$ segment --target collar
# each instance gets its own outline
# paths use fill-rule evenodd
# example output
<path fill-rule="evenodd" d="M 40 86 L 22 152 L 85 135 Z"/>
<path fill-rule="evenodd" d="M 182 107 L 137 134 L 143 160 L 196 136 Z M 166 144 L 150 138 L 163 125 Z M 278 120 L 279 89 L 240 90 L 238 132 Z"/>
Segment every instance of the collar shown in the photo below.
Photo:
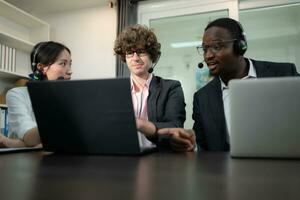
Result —
<path fill-rule="evenodd" d="M 153 76 L 153 75 L 154 74 L 150 73 L 147 80 L 146 81 L 144 85 L 148 90 L 150 88 L 150 84 L 152 80 Z M 132 92 L 136 92 L 135 89 L 133 82 L 133 79 L 131 75 L 130 76 L 131 90 Z"/>
<path fill-rule="evenodd" d="M 248 60 L 249 64 L 249 68 L 248 75 L 242 78 L 242 79 L 253 78 L 257 78 L 257 74 L 252 61 L 250 59 L 246 58 Z"/>
<path fill-rule="evenodd" d="M 257 74 L 252 61 L 250 59 L 246 58 L 248 60 L 249 64 L 249 69 L 248 74 L 244 77 L 241 79 L 256 78 L 257 78 Z M 220 77 L 219 77 L 221 84 L 221 89 L 222 91 L 226 89 L 228 89 L 228 85 L 227 87 L 225 84 Z"/>
<path fill-rule="evenodd" d="M 225 84 L 220 77 L 219 77 L 221 84 L 221 89 L 222 91 L 226 89 L 228 89 L 228 85 L 227 87 Z"/>

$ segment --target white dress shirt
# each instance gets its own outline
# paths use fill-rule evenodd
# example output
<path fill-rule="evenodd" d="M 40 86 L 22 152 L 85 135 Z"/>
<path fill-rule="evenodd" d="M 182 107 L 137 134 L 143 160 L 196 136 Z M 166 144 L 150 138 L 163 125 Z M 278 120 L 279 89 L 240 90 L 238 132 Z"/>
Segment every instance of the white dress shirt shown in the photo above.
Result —
<path fill-rule="evenodd" d="M 220 77 L 221 85 L 222 94 L 223 104 L 224 110 L 226 123 L 227 131 L 227 135 L 226 140 L 228 143 L 229 145 L 230 129 L 230 117 L 229 104 L 230 102 L 229 89 L 222 80 Z M 247 75 L 241 79 L 256 78 L 257 76 L 257 74 L 252 62 L 250 59 L 248 59 L 249 63 L 249 71 Z"/>
<path fill-rule="evenodd" d="M 26 132 L 31 129 L 38 126 L 37 125 L 36 120 L 33 111 L 30 98 L 28 92 L 27 87 L 19 87 L 9 90 L 6 96 L 6 101 L 8 108 L 8 115 L 9 133 L 9 137 L 12 138 L 17 138 L 23 140 L 23 138 Z"/>
<path fill-rule="evenodd" d="M 153 75 L 151 74 L 150 74 L 144 86 L 142 91 L 136 91 L 134 85 L 133 81 L 134 81 L 132 77 L 130 78 L 131 82 L 131 91 L 132 99 L 135 115 L 136 118 L 139 118 L 144 120 L 148 120 L 147 103 L 147 101 L 149 93 L 150 83 L 152 79 Z M 154 146 L 154 144 L 145 137 L 145 135 L 140 132 L 138 132 L 138 134 L 140 146 L 145 147 Z"/>

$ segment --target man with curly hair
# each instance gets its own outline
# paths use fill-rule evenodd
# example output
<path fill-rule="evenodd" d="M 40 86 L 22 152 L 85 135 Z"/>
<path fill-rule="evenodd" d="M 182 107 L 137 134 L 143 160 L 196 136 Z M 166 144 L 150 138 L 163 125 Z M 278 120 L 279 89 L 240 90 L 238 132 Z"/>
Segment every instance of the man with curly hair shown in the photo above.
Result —
<path fill-rule="evenodd" d="M 160 50 L 161 46 L 152 30 L 145 26 L 141 25 L 134 25 L 126 28 L 120 33 L 115 42 L 114 50 L 116 54 L 120 56 L 121 60 L 126 63 L 130 72 L 131 88 L 132 99 L 136 118 L 137 129 L 138 129 L 140 139 L 144 145 L 149 146 L 156 144 L 161 145 L 162 143 L 169 145 L 176 151 L 189 151 L 194 150 L 195 138 L 187 134 L 181 136 L 178 134 L 168 134 L 168 138 L 164 132 L 164 131 L 160 133 L 158 130 L 164 128 L 183 127 L 186 117 L 184 96 L 180 82 L 173 80 L 168 80 L 152 74 L 153 66 L 158 62 L 161 52 Z M 164 143 L 162 138 L 167 138 Z"/>

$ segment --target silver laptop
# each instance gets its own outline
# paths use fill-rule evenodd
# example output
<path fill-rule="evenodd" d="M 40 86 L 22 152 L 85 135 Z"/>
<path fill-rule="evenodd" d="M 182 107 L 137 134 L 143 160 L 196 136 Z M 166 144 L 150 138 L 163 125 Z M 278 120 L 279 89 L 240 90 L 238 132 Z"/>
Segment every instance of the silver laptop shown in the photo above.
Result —
<path fill-rule="evenodd" d="M 229 83 L 230 107 L 229 105 L 230 115 L 229 133 L 230 137 L 230 152 L 232 157 L 265 157 L 300 158 L 300 77 L 286 77 L 284 78 L 266 78 L 260 79 L 234 80 Z"/>
<path fill-rule="evenodd" d="M 28 83 L 28 88 L 43 147 L 47 151 L 62 153 L 85 154 L 115 154 L 136 155 L 151 152 L 156 149 L 153 147 L 144 147 L 141 143 L 137 132 L 132 102 L 129 77 L 123 79 L 107 79 L 59 81 L 37 81 Z"/>

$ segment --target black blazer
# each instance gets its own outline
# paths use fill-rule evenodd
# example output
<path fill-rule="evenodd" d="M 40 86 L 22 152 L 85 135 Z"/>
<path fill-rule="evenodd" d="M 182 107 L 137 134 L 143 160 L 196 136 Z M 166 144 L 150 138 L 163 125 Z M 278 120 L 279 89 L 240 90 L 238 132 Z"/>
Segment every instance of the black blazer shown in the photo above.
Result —
<path fill-rule="evenodd" d="M 148 120 L 155 124 L 158 129 L 168 127 L 183 127 L 186 117 L 184 96 L 183 91 L 181 85 L 179 81 L 162 79 L 163 78 L 154 75 L 150 83 L 149 94 L 147 101 Z"/>
<path fill-rule="evenodd" d="M 221 87 L 221 83 L 219 77 L 215 77 L 214 79 L 205 86 L 199 90 L 194 94 L 193 109 L 193 116 L 194 124 L 193 128 L 196 134 L 196 139 L 198 147 L 202 150 L 217 151 L 229 151 L 229 145 L 226 141 L 226 124 L 223 103 Z M 290 63 L 278 63 L 252 60 L 255 70 L 256 68 L 257 77 L 268 77 L 291 76 L 299 76 L 299 74 L 297 73 L 295 65 Z"/>

